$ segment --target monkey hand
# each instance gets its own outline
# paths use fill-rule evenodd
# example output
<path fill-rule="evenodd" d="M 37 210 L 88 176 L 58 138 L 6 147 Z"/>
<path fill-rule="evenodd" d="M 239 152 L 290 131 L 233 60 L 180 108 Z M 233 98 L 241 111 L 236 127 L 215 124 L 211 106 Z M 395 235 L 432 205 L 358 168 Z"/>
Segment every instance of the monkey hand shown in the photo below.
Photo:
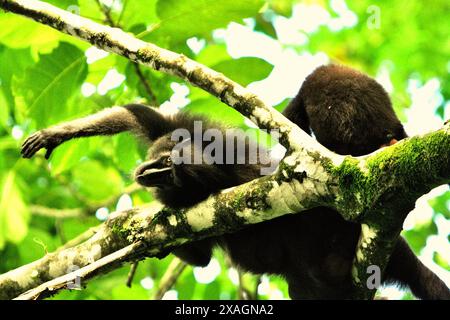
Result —
<path fill-rule="evenodd" d="M 38 151 L 43 148 L 47 149 L 45 156 L 46 159 L 48 159 L 55 148 L 64 141 L 63 137 L 56 131 L 49 129 L 44 129 L 34 133 L 27 138 L 22 145 L 21 153 L 23 158 L 30 158 Z"/>

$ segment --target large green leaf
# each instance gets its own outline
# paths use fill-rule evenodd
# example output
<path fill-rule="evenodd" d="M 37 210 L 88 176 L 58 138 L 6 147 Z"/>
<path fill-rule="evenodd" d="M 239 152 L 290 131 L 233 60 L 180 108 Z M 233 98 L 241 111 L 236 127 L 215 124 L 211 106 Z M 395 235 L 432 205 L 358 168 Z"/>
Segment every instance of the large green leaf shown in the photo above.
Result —
<path fill-rule="evenodd" d="M 79 93 L 80 87 L 87 74 L 87 66 L 84 54 L 79 48 L 67 43 L 61 43 L 58 47 L 49 54 L 41 55 L 38 63 L 28 69 L 25 74 L 15 85 L 18 93 L 20 93 L 28 107 L 28 111 L 31 117 L 36 120 L 38 126 L 42 127 L 65 118 L 68 114 L 68 100 L 75 92 Z"/>
<path fill-rule="evenodd" d="M 232 127 L 238 127 L 245 128 L 244 121 L 244 117 L 238 112 L 222 103 L 217 99 L 211 96 L 207 98 L 193 100 L 190 104 L 183 108 L 183 112 L 185 112 L 204 115 L 209 118 L 220 122 Z"/>
<path fill-rule="evenodd" d="M 155 72 L 143 66 L 139 66 L 141 74 L 143 75 L 143 78 L 146 82 L 146 87 L 138 75 L 136 71 L 136 67 L 133 63 L 129 62 L 125 68 L 126 82 L 127 86 L 136 90 L 139 96 L 144 98 L 148 101 L 153 101 L 148 91 L 149 87 L 155 97 L 157 102 L 159 105 L 170 98 L 173 93 L 172 89 L 170 87 L 170 83 L 178 80 L 178 79 L 166 74 L 160 73 Z"/>
<path fill-rule="evenodd" d="M 450 219 L 450 190 L 449 190 L 434 198 L 429 201 L 429 202 L 436 214 L 437 213 L 441 213 L 445 218 Z"/>
<path fill-rule="evenodd" d="M 159 0 L 141 0 L 137 1 L 133 0 L 123 0 L 123 11 L 120 16 L 119 21 L 120 25 L 124 27 L 124 29 L 129 30 L 134 26 L 138 24 L 143 24 L 147 26 L 151 24 L 155 23 L 159 21 L 156 11 L 156 5 Z"/>
<path fill-rule="evenodd" d="M 110 167 L 105 166 L 98 161 L 86 160 L 78 164 L 73 170 L 73 181 L 83 195 L 95 201 L 107 200 L 113 196 L 119 194 L 123 187 L 123 181 L 117 171 Z"/>
<path fill-rule="evenodd" d="M 202 49 L 195 59 L 197 61 L 208 66 L 212 66 L 217 64 L 223 61 L 232 59 L 230 55 L 228 54 L 226 46 L 223 44 L 211 44 Z"/>
<path fill-rule="evenodd" d="M 140 158 L 138 151 L 138 145 L 135 137 L 128 133 L 124 133 L 119 135 L 114 138 L 114 160 L 117 166 L 127 173 L 131 173 L 133 169 L 137 166 L 138 161 Z"/>
<path fill-rule="evenodd" d="M 31 53 L 29 48 L 19 49 L 15 49 L 4 47 L 0 52 L 0 59 L 1 63 L 0 74 L 0 87 L 4 94 L 5 99 L 11 109 L 14 107 L 14 96 L 12 90 L 12 82 L 13 76 L 21 76 L 27 67 L 34 63 Z M 9 61 L 14 61 L 14 63 L 4 63 Z"/>
<path fill-rule="evenodd" d="M 1 43 L 13 48 L 28 48 L 32 46 L 36 48 L 41 48 L 51 46 L 55 42 L 62 37 L 61 33 L 49 27 L 23 17 L 9 13 L 4 13 L 0 11 L 0 43 Z"/>
<path fill-rule="evenodd" d="M 264 79 L 269 75 L 273 68 L 273 66 L 264 60 L 257 58 L 247 57 L 238 59 L 234 59 L 220 62 L 212 67 L 215 71 L 221 72 L 231 79 L 235 81 L 244 86 L 245 86 L 252 82 Z"/>
<path fill-rule="evenodd" d="M 20 242 L 25 236 L 28 230 L 28 226 L 29 212 L 26 205 L 23 200 L 21 192 L 18 187 L 16 181 L 16 176 L 15 171 L 9 171 L 3 178 L 0 187 L 1 192 L 0 199 L 0 248 L 3 248 L 6 241 L 10 241 L 16 243 Z"/>
<path fill-rule="evenodd" d="M 10 108 L 4 93 L 3 91 L 0 91 L 0 127 L 5 127 L 6 129 L 9 116 L 9 112 Z M 0 89 L 2 89 L 2 85 L 0 83 Z"/>
<path fill-rule="evenodd" d="M 31 227 L 26 237 L 20 244 L 19 248 L 19 252 L 23 262 L 29 263 L 43 257 L 46 253 L 54 251 L 61 244 L 59 240 L 53 237 L 47 232 L 39 228 Z"/>
<path fill-rule="evenodd" d="M 79 6 L 78 2 L 80 2 L 77 0 L 47 0 L 46 2 L 50 3 L 62 9 L 66 10 L 75 11 L 74 8 Z"/>
<path fill-rule="evenodd" d="M 157 11 L 160 21 L 143 39 L 159 42 L 169 39 L 170 43 L 184 42 L 188 38 L 195 36 L 208 37 L 212 30 L 226 26 L 231 21 L 240 21 L 244 18 L 251 17 L 258 13 L 264 2 L 263 0 L 230 0 L 226 1 L 208 0 L 159 0 L 157 4 Z"/>
<path fill-rule="evenodd" d="M 57 175 L 65 171 L 70 170 L 74 166 L 79 163 L 82 157 L 86 156 L 86 152 L 89 148 L 90 139 L 81 139 L 69 141 L 63 144 L 57 148 L 53 152 L 51 158 L 51 162 L 52 174 Z"/>
<path fill-rule="evenodd" d="M 420 251 L 426 244 L 427 239 L 430 235 L 437 234 L 437 227 L 434 221 L 431 220 L 427 223 L 425 223 L 415 227 L 414 229 L 408 230 L 403 232 L 402 235 L 405 236 L 409 244 L 414 251 L 414 252 L 419 253 Z"/>
<path fill-rule="evenodd" d="M 246 57 L 237 59 L 233 59 L 228 53 L 224 45 L 209 45 L 200 52 L 196 58 L 198 62 L 206 65 L 219 72 L 223 73 L 228 77 L 244 86 L 245 86 L 254 81 L 262 80 L 268 76 L 274 67 L 264 60 L 259 58 L 251 57 Z"/>

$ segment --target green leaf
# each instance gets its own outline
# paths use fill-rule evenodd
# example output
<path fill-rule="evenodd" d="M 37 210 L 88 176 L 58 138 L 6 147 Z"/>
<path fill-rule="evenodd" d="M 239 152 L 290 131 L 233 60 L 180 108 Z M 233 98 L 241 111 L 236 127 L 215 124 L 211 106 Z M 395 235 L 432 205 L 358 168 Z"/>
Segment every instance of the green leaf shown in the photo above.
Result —
<path fill-rule="evenodd" d="M 106 167 L 98 161 L 90 160 L 86 160 L 78 164 L 73 171 L 73 182 L 79 189 L 80 193 L 92 200 L 97 201 L 107 200 L 113 196 L 119 194 L 123 187 L 123 181 L 117 171 L 110 167 Z"/>
<path fill-rule="evenodd" d="M 433 255 L 433 260 L 439 265 L 443 268 L 447 270 L 450 270 L 450 261 L 447 261 L 445 257 L 438 252 L 434 252 Z"/>
<path fill-rule="evenodd" d="M 202 49 L 198 55 L 197 54 L 196 61 L 197 61 L 208 66 L 212 66 L 218 64 L 218 63 L 223 61 L 232 59 L 232 58 L 228 53 L 225 45 L 223 44 L 211 44 Z"/>
<path fill-rule="evenodd" d="M 87 17 L 95 21 L 100 21 L 104 20 L 104 15 L 99 6 L 97 2 L 98 1 L 86 0 L 78 0 L 79 4 L 80 11 L 80 15 L 84 17 Z"/>
<path fill-rule="evenodd" d="M 9 106 L 9 107 L 14 108 L 14 96 L 12 90 L 12 81 L 13 77 L 21 76 L 24 72 L 27 67 L 34 63 L 31 53 L 29 48 L 21 49 L 15 49 L 4 47 L 0 52 L 0 61 L 14 61 L 14 63 L 2 63 L 0 70 L 0 86 L 4 94 L 5 99 Z"/>
<path fill-rule="evenodd" d="M 119 23 L 123 26 L 125 30 L 129 30 L 133 27 L 138 24 L 143 24 L 147 26 L 151 24 L 159 21 L 156 11 L 156 5 L 159 0 L 142 0 L 138 1 L 130 0 L 124 0 L 123 11 L 121 15 Z"/>
<path fill-rule="evenodd" d="M 41 258 L 48 252 L 52 252 L 60 245 L 60 241 L 56 237 L 52 237 L 50 233 L 43 230 L 35 227 L 31 227 L 27 235 L 18 247 L 21 258 L 23 263 L 29 263 L 36 260 Z"/>
<path fill-rule="evenodd" d="M 292 12 L 292 10 L 293 0 L 277 0 L 275 1 L 270 1 L 268 2 L 271 9 L 276 12 L 282 15 L 287 16 L 291 16 Z"/>
<path fill-rule="evenodd" d="M 220 281 L 213 281 L 213 282 L 207 285 L 204 292 L 204 299 L 209 299 L 216 300 L 220 299 L 221 288 L 221 284 Z M 224 280 L 227 281 L 228 281 L 228 279 Z"/>
<path fill-rule="evenodd" d="M 246 86 L 250 83 L 256 81 L 261 80 L 265 78 L 269 75 L 273 68 L 273 66 L 264 60 L 258 58 L 248 57 L 236 59 L 221 62 L 211 67 L 215 70 L 222 73 L 234 81 L 235 81 L 244 86 Z"/>
<path fill-rule="evenodd" d="M 268 76 L 274 67 L 264 60 L 259 58 L 251 57 L 246 57 L 237 59 L 233 59 L 228 53 L 224 45 L 209 45 L 200 52 L 196 58 L 198 62 L 206 65 L 219 72 L 221 72 L 228 77 L 244 86 L 245 86 L 254 81 L 262 80 Z"/>
<path fill-rule="evenodd" d="M 199 288 L 203 286 L 202 285 L 196 282 L 193 272 L 193 268 L 187 268 L 182 274 L 180 278 L 177 281 L 175 285 L 174 289 L 176 289 L 178 293 L 178 297 L 180 300 L 184 300 L 195 299 L 194 294 L 195 292 L 199 290 Z"/>
<path fill-rule="evenodd" d="M 450 205 L 449 207 L 450 199 L 450 191 L 446 191 L 440 195 L 430 200 L 429 203 L 432 207 L 435 213 L 441 213 L 445 218 L 449 219 L 450 217 Z"/>
<path fill-rule="evenodd" d="M 284 100 L 278 104 L 272 107 L 274 108 L 278 111 L 280 112 L 284 112 L 282 111 L 287 107 L 291 100 L 290 98 Z"/>
<path fill-rule="evenodd" d="M 62 33 L 44 25 L 23 17 L 9 13 L 0 13 L 0 43 L 4 44 L 12 48 L 27 48 L 32 47 L 36 49 L 39 48 L 45 48 L 51 46 L 62 37 Z"/>
<path fill-rule="evenodd" d="M 134 168 L 136 167 L 137 163 L 140 158 L 138 151 L 138 147 L 137 142 L 135 137 L 128 133 L 124 133 L 114 137 L 114 161 L 119 168 L 128 173 L 131 173 Z"/>
<path fill-rule="evenodd" d="M 187 39 L 194 36 L 208 37 L 213 30 L 219 28 L 224 27 L 231 21 L 238 21 L 256 15 L 264 3 L 264 0 L 231 0 L 227 1 L 207 0 L 198 0 L 194 1 L 184 0 L 159 0 L 157 4 L 157 13 L 161 21 L 143 38 L 147 40 L 152 40 L 158 42 L 169 39 L 170 43 L 184 42 Z"/>
<path fill-rule="evenodd" d="M 124 282 L 125 278 L 119 278 L 121 279 L 116 279 L 116 283 L 112 290 L 111 294 L 113 299 L 122 300 L 136 300 L 145 299 L 145 300 L 149 299 L 149 292 L 141 286 L 140 285 L 136 285 L 131 288 L 127 287 L 125 283 Z"/>
<path fill-rule="evenodd" d="M 46 2 L 50 3 L 53 5 L 65 10 L 68 10 L 72 8 L 70 7 L 78 6 L 78 1 L 76 0 L 47 0 Z"/>
<path fill-rule="evenodd" d="M 16 175 L 14 171 L 9 171 L 2 180 L 0 187 L 1 192 L 0 201 L 0 249 L 4 247 L 6 241 L 10 241 L 14 243 L 18 243 L 24 238 L 27 233 L 28 229 L 29 212 L 27 207 L 23 200 L 21 192 L 18 187 L 16 181 Z"/>
<path fill-rule="evenodd" d="M 40 127 L 62 120 L 69 114 L 68 105 L 68 100 L 75 92 L 79 92 L 80 87 L 86 77 L 87 71 L 86 59 L 83 52 L 73 45 L 66 43 L 61 43 L 58 47 L 49 54 L 41 55 L 38 63 L 28 69 L 23 77 L 14 84 L 17 91 L 23 98 L 28 107 L 29 114 L 34 118 Z"/>
<path fill-rule="evenodd" d="M 421 249 L 425 247 L 427 239 L 430 235 L 437 234 L 437 227 L 434 221 L 430 220 L 429 223 L 425 223 L 419 226 L 417 226 L 413 229 L 405 231 L 402 233 L 415 253 L 419 253 Z"/>
<path fill-rule="evenodd" d="M 89 73 L 87 77 L 86 82 L 92 83 L 93 84 L 97 86 L 104 78 L 108 71 L 115 67 L 116 61 L 116 56 L 111 54 L 90 64 L 89 65 Z"/>
<path fill-rule="evenodd" d="M 7 127 L 7 123 L 9 116 L 9 112 L 10 108 L 5 97 L 5 95 L 1 90 L 0 92 L 0 127 L 6 128 Z M 0 90 L 2 87 L 2 85 L 0 83 Z"/>
<path fill-rule="evenodd" d="M 173 92 L 170 87 L 170 82 L 177 82 L 180 80 L 172 76 L 161 73 L 156 73 L 144 66 L 140 65 L 139 67 L 145 81 L 147 85 L 156 97 L 158 104 L 162 104 L 162 103 L 170 98 Z M 147 99 L 147 101 L 152 101 L 152 98 L 149 93 L 147 89 L 144 85 L 142 80 L 138 76 L 136 68 L 134 64 L 129 61 L 125 67 L 126 83 L 128 87 L 137 89 L 138 95 Z"/>
<path fill-rule="evenodd" d="M 195 100 L 181 110 L 184 112 L 204 115 L 207 117 L 233 127 L 237 127 L 246 128 L 244 121 L 244 117 L 239 113 L 233 109 L 225 105 L 215 98 L 210 96 L 211 97 L 200 99 Z"/>
<path fill-rule="evenodd" d="M 51 169 L 53 175 L 57 175 L 65 171 L 70 170 L 74 166 L 79 163 L 82 157 L 86 156 L 86 150 L 89 150 L 89 146 L 90 140 L 86 139 L 79 139 L 75 140 L 69 141 L 59 146 L 53 152 L 51 158 Z"/>

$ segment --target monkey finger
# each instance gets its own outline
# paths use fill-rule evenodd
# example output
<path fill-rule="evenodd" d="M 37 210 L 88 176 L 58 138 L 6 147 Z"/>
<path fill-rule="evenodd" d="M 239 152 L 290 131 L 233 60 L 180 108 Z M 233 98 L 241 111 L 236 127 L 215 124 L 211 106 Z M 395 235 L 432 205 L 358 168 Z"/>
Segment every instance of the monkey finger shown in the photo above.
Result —
<path fill-rule="evenodd" d="M 38 151 L 43 147 L 43 142 L 41 139 L 37 139 L 30 144 L 27 149 L 23 155 L 24 158 L 30 158 Z"/>
<path fill-rule="evenodd" d="M 40 135 L 38 133 L 34 133 L 34 134 L 30 136 L 23 142 L 22 146 L 22 150 L 26 150 L 35 140 L 40 138 Z"/>
<path fill-rule="evenodd" d="M 45 159 L 46 159 L 48 160 L 51 154 L 54 149 L 53 147 L 48 147 L 46 152 L 45 155 Z"/>
<path fill-rule="evenodd" d="M 30 136 L 23 142 L 21 152 L 22 154 L 26 154 L 30 148 L 31 144 L 32 145 L 36 139 L 36 137 L 34 136 Z"/>

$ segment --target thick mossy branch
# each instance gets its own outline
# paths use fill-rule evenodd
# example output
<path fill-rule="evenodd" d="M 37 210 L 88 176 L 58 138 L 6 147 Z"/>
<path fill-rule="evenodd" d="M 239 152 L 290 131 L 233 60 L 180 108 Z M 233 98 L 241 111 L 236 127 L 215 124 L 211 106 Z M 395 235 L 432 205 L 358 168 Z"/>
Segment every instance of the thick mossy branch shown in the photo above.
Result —
<path fill-rule="evenodd" d="M 338 175 L 337 180 L 343 193 L 337 202 L 337 206 L 343 216 L 350 220 L 354 219 L 363 225 L 362 231 L 353 267 L 353 274 L 356 287 L 355 298 L 372 298 L 376 291 L 367 291 L 367 278 L 371 275 L 366 272 L 369 266 L 378 266 L 383 271 L 395 245 L 402 228 L 403 222 L 407 215 L 414 207 L 416 199 L 439 185 L 446 183 L 450 180 L 450 127 L 448 123 L 441 130 L 419 137 L 412 137 L 390 147 L 356 161 L 356 159 L 347 158 L 340 167 L 333 170 Z"/>
<path fill-rule="evenodd" d="M 131 253 L 128 257 L 121 257 L 117 264 L 108 261 L 108 269 L 119 267 L 125 261 L 135 261 L 149 256 L 162 257 L 166 255 L 175 247 L 187 242 L 235 231 L 241 229 L 246 225 L 265 221 L 287 213 L 299 212 L 308 208 L 311 203 L 321 203 L 322 199 L 321 189 L 315 189 L 316 183 L 305 177 L 302 182 L 292 179 L 288 182 L 282 180 L 279 175 L 265 177 L 222 192 L 189 209 L 179 210 L 165 208 L 157 202 L 145 207 L 112 214 L 92 238 L 81 244 L 49 254 L 37 261 L 6 273 L 0 276 L 0 299 L 11 299 L 46 282 L 52 285 L 51 279 L 59 278 L 79 268 L 83 268 L 104 257 L 133 243 L 143 243 L 145 250 Z M 53 289 L 41 286 L 37 291 L 49 294 L 65 287 L 59 286 Z M 99 274 L 96 270 L 88 269 L 83 278 L 83 282 Z M 302 192 L 297 192 L 296 188 L 302 188 Z M 29 296 L 34 296 L 38 293 L 32 292 Z"/>
<path fill-rule="evenodd" d="M 0 276 L 0 299 L 11 299 L 30 289 L 87 265 L 124 247 L 129 244 L 118 237 L 104 224 L 102 227 L 97 230 L 96 234 L 84 242 L 73 247 L 64 246 L 55 252 L 47 254 L 43 258 L 8 272 Z M 126 215 L 129 213 L 122 213 Z"/>
<path fill-rule="evenodd" d="M 412 209 L 417 196 L 442 183 L 450 180 L 450 159 L 448 151 L 450 147 L 449 123 L 445 128 L 422 137 L 412 138 L 368 156 L 360 158 L 347 158 L 335 167 L 332 161 L 318 154 L 309 154 L 305 151 L 294 153 L 286 157 L 274 174 L 224 191 L 189 209 L 177 210 L 166 208 L 155 202 L 146 207 L 113 214 L 91 239 L 75 247 L 62 250 L 47 255 L 41 259 L 0 276 L 0 298 L 9 299 L 52 279 L 63 276 L 74 267 L 81 268 L 133 243 L 145 243 L 145 250 L 136 255 L 125 257 L 120 261 L 137 260 L 149 256 L 163 257 L 175 247 L 183 243 L 239 230 L 247 225 L 275 218 L 284 214 L 295 213 L 317 206 L 327 206 L 337 208 L 346 219 L 362 223 L 364 227 L 358 247 L 353 269 L 355 284 L 355 298 L 371 298 L 375 292 L 367 289 L 366 282 L 369 275 L 366 271 L 368 266 L 376 265 L 383 271 L 399 233 L 406 214 Z M 84 280 L 97 274 L 90 269 Z M 420 159 L 415 158 L 418 152 Z"/>
<path fill-rule="evenodd" d="M 333 176 L 333 180 L 338 182 L 339 193 L 335 206 L 345 219 L 358 222 L 375 223 L 381 219 L 377 214 L 378 210 L 389 208 L 397 221 L 403 221 L 407 213 L 400 217 L 397 212 L 403 212 L 405 207 L 409 207 L 420 196 L 428 192 L 433 188 L 448 182 L 450 178 L 450 147 L 449 124 L 440 130 L 426 135 L 408 138 L 388 148 L 384 148 L 367 156 L 355 158 L 347 156 L 340 165 L 334 166 L 330 163 L 323 164 Z M 385 222 L 385 217 L 377 228 L 386 230 L 393 221 Z"/>

